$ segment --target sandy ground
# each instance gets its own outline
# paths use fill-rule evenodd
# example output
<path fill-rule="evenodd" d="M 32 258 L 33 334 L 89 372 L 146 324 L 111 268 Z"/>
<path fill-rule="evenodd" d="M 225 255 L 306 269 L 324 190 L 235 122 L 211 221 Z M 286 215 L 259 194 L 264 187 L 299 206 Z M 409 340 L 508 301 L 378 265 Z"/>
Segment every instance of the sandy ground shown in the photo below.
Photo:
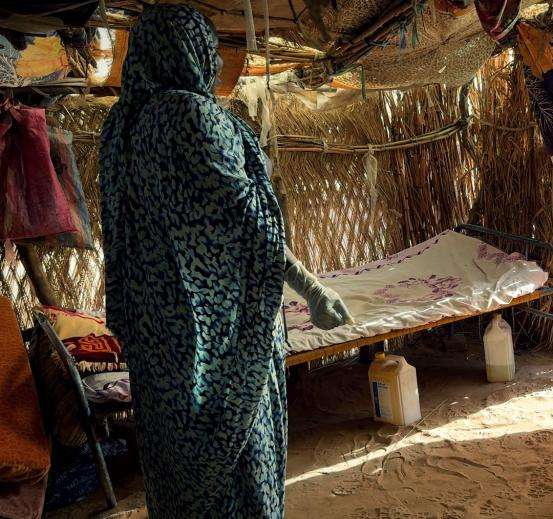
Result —
<path fill-rule="evenodd" d="M 510 519 L 553 518 L 553 352 L 525 353 L 517 355 L 517 376 L 514 382 L 506 384 L 486 384 L 478 341 L 467 342 L 463 336 L 455 336 L 445 345 L 424 343 L 428 338 L 419 339 L 417 347 L 406 350 L 408 360 L 417 367 L 423 420 L 414 427 L 401 428 L 373 423 L 371 419 L 366 366 L 353 362 L 315 371 L 290 391 L 290 436 L 287 493 L 287 519 L 349 518 L 354 519 L 428 519 L 493 518 Z M 98 514 L 103 499 L 99 495 L 76 507 L 49 516 L 55 518 L 109 517 L 143 519 L 147 517 L 143 507 L 140 476 L 116 477 L 116 492 L 121 503 L 115 512 Z"/>

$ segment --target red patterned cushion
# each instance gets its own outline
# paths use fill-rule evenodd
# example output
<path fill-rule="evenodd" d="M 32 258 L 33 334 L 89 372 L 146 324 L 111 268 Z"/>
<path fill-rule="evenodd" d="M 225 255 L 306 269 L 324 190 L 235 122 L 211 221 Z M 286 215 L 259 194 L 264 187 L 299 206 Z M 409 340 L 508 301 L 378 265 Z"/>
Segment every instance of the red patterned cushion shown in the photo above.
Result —
<path fill-rule="evenodd" d="M 83 337 L 75 337 L 66 339 L 63 341 L 67 348 L 74 358 L 76 362 L 86 361 L 87 362 L 98 362 L 119 363 L 122 359 L 122 352 L 121 347 L 118 341 L 115 337 L 108 335 L 95 336 L 93 333 Z"/>

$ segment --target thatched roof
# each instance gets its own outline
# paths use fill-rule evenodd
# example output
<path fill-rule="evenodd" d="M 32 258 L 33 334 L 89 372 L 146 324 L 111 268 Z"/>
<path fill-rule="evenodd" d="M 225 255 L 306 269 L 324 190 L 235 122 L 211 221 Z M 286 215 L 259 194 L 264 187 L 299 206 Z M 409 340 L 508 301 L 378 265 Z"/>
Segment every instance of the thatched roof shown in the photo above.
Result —
<path fill-rule="evenodd" d="M 272 59 L 304 63 L 299 74 L 307 86 L 317 86 L 326 82 L 333 76 L 354 68 L 363 68 L 364 80 L 369 87 L 398 88 L 437 83 L 460 85 L 468 81 L 496 49 L 497 43 L 484 32 L 473 2 L 466 2 L 466 7 L 453 12 L 443 0 L 423 1 L 383 0 L 278 0 L 269 2 L 271 36 L 281 36 L 284 41 L 280 46 L 271 49 Z M 225 45 L 245 47 L 245 21 L 242 1 L 208 0 L 192 0 L 187 2 L 197 7 L 214 21 Z M 264 19 L 263 0 L 252 0 L 251 4 L 258 35 L 263 39 Z M 311 56 L 306 64 L 301 55 L 294 57 L 295 45 L 324 51 L 324 56 L 315 59 Z M 131 25 L 141 9 L 138 3 L 126 1 L 127 23 Z M 524 0 L 521 4 L 521 16 L 535 17 L 537 11 L 529 9 L 541 0 Z M 114 8 L 120 8 L 123 2 L 107 2 Z"/>
<path fill-rule="evenodd" d="M 470 80 L 476 72 L 498 49 L 498 44 L 485 33 L 472 2 L 465 2 L 467 7 L 451 12 L 451 0 L 269 0 L 268 4 L 271 40 L 269 47 L 271 64 L 279 69 L 292 68 L 298 81 L 306 88 L 317 88 L 347 71 L 351 80 L 359 87 L 362 82 L 366 89 L 406 88 L 428 84 L 462 85 Z M 126 51 L 127 39 L 124 33 L 136 22 L 146 3 L 189 3 L 211 18 L 217 27 L 229 63 L 225 95 L 230 92 L 237 77 L 248 72 L 245 66 L 246 25 L 243 0 L 105 0 L 107 10 L 98 9 L 87 24 L 93 26 L 120 29 L 115 50 L 96 50 L 95 58 L 114 55 L 114 69 L 105 84 L 112 87 L 119 85 L 119 68 Z M 264 0 L 250 0 L 259 48 L 258 55 L 265 56 L 265 35 Z M 538 0 L 522 0 L 521 17 L 533 20 L 549 6 Z M 70 63 L 73 76 L 81 77 L 86 69 L 86 59 L 74 52 Z M 9 25 L 9 21 L 0 17 L 0 27 Z M 513 44 L 508 36 L 502 42 L 502 46 Z"/>

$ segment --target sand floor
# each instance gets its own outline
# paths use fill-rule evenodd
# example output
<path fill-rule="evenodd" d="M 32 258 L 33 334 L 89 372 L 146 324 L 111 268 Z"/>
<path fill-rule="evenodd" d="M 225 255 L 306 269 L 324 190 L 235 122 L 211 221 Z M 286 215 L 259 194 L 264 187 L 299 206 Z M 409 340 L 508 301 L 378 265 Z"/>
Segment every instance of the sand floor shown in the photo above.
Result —
<path fill-rule="evenodd" d="M 423 419 L 417 426 L 404 428 L 375 424 L 371 419 L 366 365 L 352 362 L 315 371 L 290 392 L 290 435 L 286 518 L 291 519 L 349 518 L 354 519 L 428 519 L 493 518 L 510 519 L 553 518 L 553 352 L 523 353 L 517 356 L 517 376 L 514 382 L 506 384 L 487 384 L 484 379 L 483 362 L 478 342 L 469 343 L 459 334 L 442 347 L 438 344 L 425 346 L 419 338 L 417 347 L 406 350 L 407 359 L 417 367 Z M 96 517 L 145 519 L 140 475 L 130 476 L 116 476 L 116 492 L 120 502 L 116 512 L 97 513 L 102 504 L 101 494 L 78 506 L 48 516 L 56 519 Z"/>

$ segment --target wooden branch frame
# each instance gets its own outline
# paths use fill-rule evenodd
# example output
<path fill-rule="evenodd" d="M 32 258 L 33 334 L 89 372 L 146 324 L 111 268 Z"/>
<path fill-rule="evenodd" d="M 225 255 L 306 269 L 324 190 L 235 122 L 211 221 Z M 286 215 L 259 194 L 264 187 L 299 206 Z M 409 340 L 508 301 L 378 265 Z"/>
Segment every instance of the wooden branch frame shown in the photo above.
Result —
<path fill-rule="evenodd" d="M 18 254 L 37 297 L 40 303 L 47 306 L 58 306 L 59 302 L 55 295 L 36 250 L 32 245 L 17 245 Z"/>
<path fill-rule="evenodd" d="M 467 128 L 468 122 L 460 119 L 448 125 L 433 131 L 408 139 L 383 143 L 356 145 L 328 142 L 318 137 L 299 135 L 277 135 L 271 138 L 277 139 L 278 151 L 305 153 L 346 154 L 364 154 L 368 152 L 376 152 L 391 151 L 399 149 L 405 149 L 442 140 L 452 136 Z M 74 142 L 97 142 L 99 135 L 92 132 L 73 132 Z"/>

